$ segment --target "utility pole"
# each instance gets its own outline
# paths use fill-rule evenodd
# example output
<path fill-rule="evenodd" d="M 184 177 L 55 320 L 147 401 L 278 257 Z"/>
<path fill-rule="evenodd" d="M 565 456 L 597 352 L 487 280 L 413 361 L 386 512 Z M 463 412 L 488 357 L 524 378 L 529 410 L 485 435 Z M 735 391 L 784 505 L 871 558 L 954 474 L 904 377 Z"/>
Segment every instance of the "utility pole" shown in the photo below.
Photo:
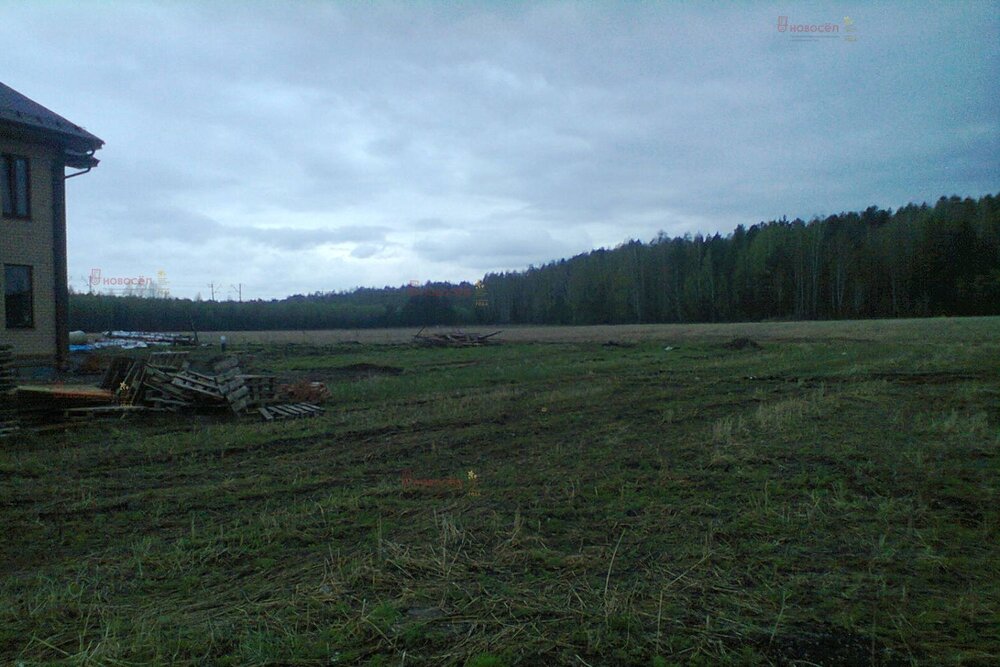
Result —
<path fill-rule="evenodd" d="M 231 285 L 231 288 L 236 291 L 237 291 L 238 295 L 238 301 L 242 303 L 242 283 L 237 284 L 239 285 Z"/>
<path fill-rule="evenodd" d="M 211 292 L 211 296 L 210 300 L 213 301 L 215 300 L 215 286 L 214 282 L 208 285 L 210 288 Z"/>

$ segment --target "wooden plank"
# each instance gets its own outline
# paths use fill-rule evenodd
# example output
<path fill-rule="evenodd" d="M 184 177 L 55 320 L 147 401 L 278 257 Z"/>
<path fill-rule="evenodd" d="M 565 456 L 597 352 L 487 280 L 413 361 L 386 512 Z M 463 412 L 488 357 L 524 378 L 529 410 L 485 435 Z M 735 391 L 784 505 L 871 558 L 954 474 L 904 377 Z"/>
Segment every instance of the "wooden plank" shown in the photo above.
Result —
<path fill-rule="evenodd" d="M 245 390 L 244 394 L 249 393 L 249 390 L 243 382 L 238 380 L 234 380 L 227 383 L 220 383 L 218 386 L 219 392 L 223 395 L 229 395 L 234 393 L 238 393 L 241 389 Z"/>
<path fill-rule="evenodd" d="M 231 402 L 242 399 L 250 394 L 250 390 L 245 386 L 243 386 L 237 389 L 236 389 L 227 395 L 227 399 Z"/>
<path fill-rule="evenodd" d="M 185 370 L 173 374 L 174 377 L 179 377 L 191 382 L 215 386 L 219 383 L 214 376 L 207 375 L 189 370 Z"/>
<path fill-rule="evenodd" d="M 212 390 L 208 389 L 202 385 L 197 385 L 186 381 L 178 377 L 173 380 L 171 384 L 215 399 L 222 400 L 223 398 L 221 394 L 216 390 Z"/>
<path fill-rule="evenodd" d="M 239 365 L 239 361 L 237 357 L 229 357 L 213 364 L 213 369 L 218 373 L 237 367 Z"/>
<path fill-rule="evenodd" d="M 272 413 L 277 412 L 277 414 L 285 418 L 294 418 L 298 414 L 291 410 L 288 405 L 278 405 L 276 406 L 272 406 L 271 409 Z"/>

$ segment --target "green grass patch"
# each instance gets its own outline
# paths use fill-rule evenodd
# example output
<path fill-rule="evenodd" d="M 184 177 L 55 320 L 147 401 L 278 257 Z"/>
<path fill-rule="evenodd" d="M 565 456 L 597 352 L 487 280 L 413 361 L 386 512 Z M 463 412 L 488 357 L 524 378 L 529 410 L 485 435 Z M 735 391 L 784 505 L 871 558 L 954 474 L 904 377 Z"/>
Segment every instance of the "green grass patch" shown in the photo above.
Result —
<path fill-rule="evenodd" d="M 0 450 L 0 498 L 5 530 L 0 549 L 0 663 L 31 664 L 569 665 L 992 664 L 1000 659 L 1000 337 L 984 335 L 982 327 L 1000 330 L 998 320 L 979 319 L 966 337 L 940 335 L 940 321 L 881 334 L 884 323 L 766 324 L 762 350 L 727 350 L 717 340 L 641 341 L 633 347 L 603 347 L 600 342 L 514 343 L 475 349 L 423 349 L 400 345 L 246 344 L 239 348 L 249 370 L 328 382 L 334 397 L 321 418 L 276 424 L 177 418 L 111 423 L 27 437 Z M 465 480 L 464 488 L 402 488 L 404 469 L 415 477 Z"/>

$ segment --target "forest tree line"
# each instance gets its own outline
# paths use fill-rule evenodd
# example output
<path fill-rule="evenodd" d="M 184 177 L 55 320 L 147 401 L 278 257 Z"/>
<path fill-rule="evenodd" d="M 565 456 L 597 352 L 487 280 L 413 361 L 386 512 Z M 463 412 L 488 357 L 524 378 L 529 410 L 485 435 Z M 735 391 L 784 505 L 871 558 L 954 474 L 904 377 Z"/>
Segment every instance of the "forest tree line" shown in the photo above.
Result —
<path fill-rule="evenodd" d="M 729 235 L 669 237 L 662 233 L 650 242 L 631 241 L 612 249 L 601 249 L 522 271 L 487 274 L 477 285 L 440 283 L 297 295 L 281 300 L 211 301 L 72 294 L 70 300 L 71 327 L 84 330 L 291 330 L 493 323 L 558 324 L 674 323 L 799 319 L 870 318 L 1000 314 L 1000 195 L 975 199 L 943 196 L 934 206 L 910 204 L 893 212 L 875 207 L 809 221 L 785 219 L 738 227 Z"/>

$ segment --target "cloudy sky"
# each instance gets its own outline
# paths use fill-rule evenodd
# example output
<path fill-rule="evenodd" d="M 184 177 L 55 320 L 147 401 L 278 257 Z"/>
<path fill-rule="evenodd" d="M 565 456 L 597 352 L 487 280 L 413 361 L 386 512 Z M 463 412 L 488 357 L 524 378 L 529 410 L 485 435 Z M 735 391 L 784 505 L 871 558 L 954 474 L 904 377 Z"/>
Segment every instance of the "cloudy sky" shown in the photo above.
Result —
<path fill-rule="evenodd" d="M 669 234 L 730 232 L 737 224 L 935 200 L 942 195 L 978 196 L 1000 191 L 1000 10 L 996 3 L 903 3 L 407 2 L 69 2 L 0 0 L 0 80 L 105 139 L 99 169 L 68 182 L 70 284 L 84 290 L 92 267 L 109 276 L 150 276 L 163 269 L 176 296 L 233 296 L 241 283 L 244 299 L 435 280 L 475 280 L 487 272 L 518 269 L 634 238 L 649 241 L 661 230 Z M 790 26 L 834 24 L 838 31 L 811 40 L 777 26 L 781 15 Z"/>

